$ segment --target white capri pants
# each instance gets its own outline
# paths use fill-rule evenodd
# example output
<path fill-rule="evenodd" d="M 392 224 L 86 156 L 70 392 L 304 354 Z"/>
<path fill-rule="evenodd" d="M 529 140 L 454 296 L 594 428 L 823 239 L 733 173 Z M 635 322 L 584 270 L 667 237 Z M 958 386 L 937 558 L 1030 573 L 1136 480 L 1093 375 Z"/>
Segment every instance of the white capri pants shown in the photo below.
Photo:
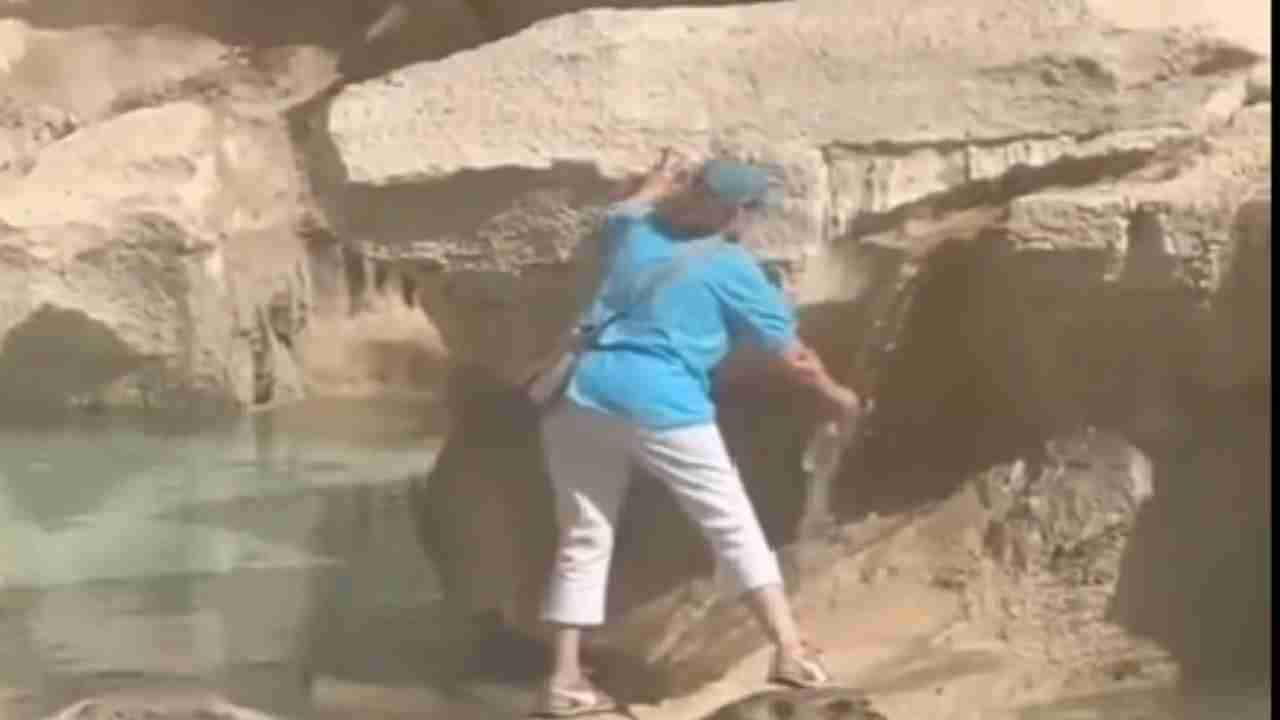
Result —
<path fill-rule="evenodd" d="M 778 561 L 768 543 L 716 425 L 710 424 L 659 432 L 564 402 L 541 422 L 549 473 L 555 493 L 560 540 L 542 616 L 550 622 L 576 626 L 598 625 L 604 622 L 608 575 L 614 543 L 616 521 L 627 490 L 633 461 L 661 479 L 711 544 L 719 565 L 740 592 L 782 582 Z"/>

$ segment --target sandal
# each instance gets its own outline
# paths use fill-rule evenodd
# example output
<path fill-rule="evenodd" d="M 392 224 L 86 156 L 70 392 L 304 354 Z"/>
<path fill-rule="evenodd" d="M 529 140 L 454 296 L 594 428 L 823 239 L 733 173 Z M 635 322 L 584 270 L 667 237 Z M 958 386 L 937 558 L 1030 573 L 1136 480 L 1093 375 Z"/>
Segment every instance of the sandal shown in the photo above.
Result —
<path fill-rule="evenodd" d="M 571 687 L 555 686 L 549 683 L 544 685 L 534 716 L 545 718 L 569 718 L 615 711 L 621 708 L 620 704 L 612 697 L 589 682 L 584 680 L 579 684 Z"/>
<path fill-rule="evenodd" d="M 785 653 L 781 650 L 776 651 L 767 678 L 769 682 L 799 689 L 809 689 L 827 686 L 831 681 L 831 676 L 821 659 L 819 651 L 808 644 L 804 644 L 800 653 Z"/>

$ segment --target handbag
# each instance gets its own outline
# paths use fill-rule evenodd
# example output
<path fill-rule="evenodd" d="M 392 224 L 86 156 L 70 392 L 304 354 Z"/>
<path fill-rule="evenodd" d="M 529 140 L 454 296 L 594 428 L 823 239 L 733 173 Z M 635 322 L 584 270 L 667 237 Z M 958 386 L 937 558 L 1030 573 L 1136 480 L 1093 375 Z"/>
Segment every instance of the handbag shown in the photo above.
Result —
<path fill-rule="evenodd" d="M 525 394 L 537 408 L 545 410 L 555 405 L 564 394 L 584 351 L 595 348 L 597 341 L 609 326 L 656 295 L 659 290 L 669 285 L 689 268 L 694 260 L 720 247 L 725 243 L 717 237 L 688 242 L 677 255 L 659 268 L 655 278 L 643 285 L 643 290 L 622 310 L 615 313 L 602 323 L 585 329 L 575 328 L 551 355 L 549 360 L 536 366 L 523 384 Z"/>

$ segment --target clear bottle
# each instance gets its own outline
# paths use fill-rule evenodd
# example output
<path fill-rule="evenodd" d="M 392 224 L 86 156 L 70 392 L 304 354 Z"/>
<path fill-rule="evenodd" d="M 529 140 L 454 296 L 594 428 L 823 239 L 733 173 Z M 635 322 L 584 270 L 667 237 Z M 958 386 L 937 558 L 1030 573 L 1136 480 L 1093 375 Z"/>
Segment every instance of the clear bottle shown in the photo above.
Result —
<path fill-rule="evenodd" d="M 827 474 L 839 460 L 843 444 L 839 424 L 835 421 L 829 421 L 820 424 L 812 434 L 802 458 L 802 469 L 810 477 Z"/>

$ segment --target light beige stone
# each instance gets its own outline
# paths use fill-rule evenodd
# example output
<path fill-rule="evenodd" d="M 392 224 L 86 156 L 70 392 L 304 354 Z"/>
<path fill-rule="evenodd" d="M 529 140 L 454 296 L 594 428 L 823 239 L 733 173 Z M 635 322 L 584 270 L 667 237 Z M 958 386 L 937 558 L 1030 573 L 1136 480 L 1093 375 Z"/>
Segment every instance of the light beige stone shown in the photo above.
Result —
<path fill-rule="evenodd" d="M 553 20 L 482 49 L 403 69 L 386 77 L 346 88 L 330 110 L 330 128 L 346 173 L 353 183 L 385 184 L 444 176 L 459 170 L 511 166 L 546 169 L 556 162 L 588 162 L 610 178 L 645 168 L 661 144 L 705 151 L 717 136 L 761 144 L 798 141 L 818 148 L 830 143 L 901 145 L 949 141 L 993 141 L 1028 136 L 1084 135 L 1116 127 L 1184 126 L 1193 119 L 1200 96 L 1216 80 L 1180 74 L 1174 82 L 1150 83 L 1173 59 L 1189 67 L 1216 45 L 1158 33 L 1109 34 L 1083 18 L 1084 3 L 993 0 L 963 6 L 939 0 L 912 7 L 909 23 L 902 3 L 882 3 L 856 10 L 856 22 L 845 3 L 819 2 L 752 6 L 730 10 L 591 11 Z"/>
<path fill-rule="evenodd" d="M 1154 291 L 1181 287 L 1207 294 L 1216 293 L 1222 284 L 1225 261 L 1234 247 L 1233 222 L 1237 208 L 1270 182 L 1270 104 L 1241 108 L 1224 127 L 1207 136 L 1207 149 L 1201 153 L 1184 153 L 1126 181 L 1077 190 L 1041 192 L 1013 200 L 1005 227 L 1011 247 L 1015 252 L 1046 253 L 1091 253 L 1100 257 L 1090 277 L 1061 271 L 1054 281 L 1064 286 L 1086 287 L 1098 281 L 1113 281 L 1129 289 Z M 1153 177 L 1163 171 L 1166 177 Z"/>
<path fill-rule="evenodd" d="M 88 393 L 133 372 L 143 375 L 151 404 L 184 406 L 189 400 L 229 409 L 247 403 L 253 378 L 245 376 L 249 358 L 236 341 L 229 289 L 217 271 L 221 250 L 217 244 L 160 215 L 140 213 L 107 219 L 96 225 L 72 224 L 8 231 L 0 240 L 0 260 L 4 266 L 0 297 L 0 383 L 8 394 L 63 401 Z"/>
<path fill-rule="evenodd" d="M 51 106 L 28 103 L 0 93 L 0 187 L 7 187 L 27 173 L 34 164 L 36 155 L 41 148 L 73 132 L 78 126 L 73 117 Z"/>
<path fill-rule="evenodd" d="M 1143 29 L 1177 27 L 1190 28 L 1209 28 L 1212 32 L 1228 38 L 1255 52 L 1269 56 L 1271 52 L 1271 3 L 1261 0 L 1154 0 L 1138 3 L 1127 0 L 1090 0 L 1090 12 L 1125 29 Z"/>
<path fill-rule="evenodd" d="M 292 221 L 301 211 L 298 205 L 299 188 L 287 137 L 279 127 L 238 120 L 191 101 L 136 110 L 84 129 L 43 148 L 32 170 L 0 199 L 0 218 L 12 226 L 27 227 L 95 220 L 117 207 L 178 213 L 184 221 L 212 233 L 248 232 Z"/>
<path fill-rule="evenodd" d="M 86 123 L 114 114 L 114 105 L 130 95 L 159 89 L 215 68 L 224 61 L 228 49 L 214 39 L 173 27 L 143 30 L 109 27 L 84 28 L 69 32 L 37 29 L 19 19 L 0 20 L 0 85 L 5 93 L 27 102 L 37 102 L 58 108 Z"/>
<path fill-rule="evenodd" d="M 1136 169 L 1230 118 L 1245 102 L 1243 74 L 1257 56 L 1211 37 L 1152 29 L 1117 34 L 1083 2 L 1038 3 L 992 0 L 963 7 L 939 0 L 919 5 L 888 2 L 857 10 L 836 2 L 755 5 L 729 9 L 595 10 L 552 19 L 490 45 L 344 88 L 327 111 L 327 133 L 314 139 L 333 164 L 312 164 L 311 175 L 330 226 L 368 256 L 438 266 L 445 274 L 483 272 L 513 289 L 547 266 L 592 256 L 599 211 L 621 181 L 647 169 L 664 145 L 698 157 L 718 152 L 756 160 L 774 169 L 782 189 L 779 202 L 743 239 L 765 260 L 785 270 L 798 303 L 864 302 L 884 283 L 861 239 L 897 233 L 907 221 L 923 219 L 945 228 L 949 212 L 988 207 L 1059 184 L 1086 185 Z M 513 357 L 531 354 L 527 345 L 514 342 L 528 323 L 490 313 L 472 322 L 507 340 L 496 354 L 445 330 L 446 341 L 463 356 Z M 433 316 L 442 329 L 457 324 L 450 308 L 438 307 Z M 925 233 L 899 233 L 897 248 L 908 255 L 919 248 L 909 237 Z"/>
<path fill-rule="evenodd" d="M 0 304 L 0 322 L 16 343 L 15 327 L 39 334 L 61 324 L 25 326 L 47 306 L 72 336 L 101 335 L 104 345 L 84 344 L 65 369 L 78 368 L 71 376 L 50 378 L 42 393 L 50 397 L 73 397 L 129 375 L 140 395 L 208 397 L 229 407 L 245 407 L 255 402 L 255 361 L 280 391 L 277 400 L 301 394 L 301 378 L 292 360 L 257 321 L 258 309 L 269 303 L 280 276 L 293 279 L 302 254 L 293 230 L 302 211 L 290 144 L 282 126 L 241 119 L 189 101 L 132 111 L 91 126 L 43 147 L 35 166 L 0 197 L 0 221 L 13 229 L 10 242 L 22 272 Z M 0 352 L 15 374 L 40 370 L 12 366 L 46 350 L 8 346 Z"/>

